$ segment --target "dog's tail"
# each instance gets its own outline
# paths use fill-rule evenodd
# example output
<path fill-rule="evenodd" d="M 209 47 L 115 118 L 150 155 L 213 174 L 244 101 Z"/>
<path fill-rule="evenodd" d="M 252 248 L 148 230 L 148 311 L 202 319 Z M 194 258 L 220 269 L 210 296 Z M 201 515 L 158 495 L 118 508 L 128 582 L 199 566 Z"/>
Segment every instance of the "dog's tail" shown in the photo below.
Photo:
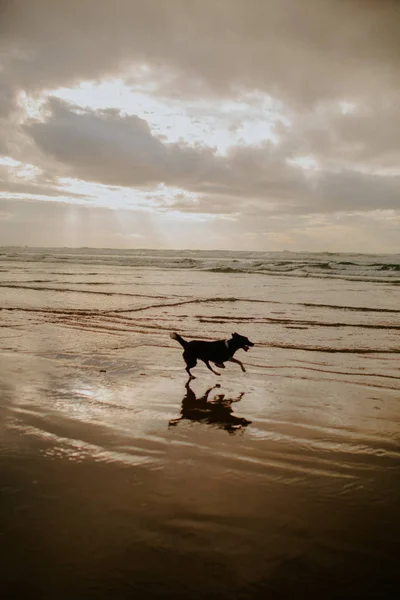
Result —
<path fill-rule="evenodd" d="M 170 336 L 173 339 L 179 342 L 185 349 L 187 345 L 189 343 L 185 341 L 179 334 L 175 333 L 171 333 Z"/>

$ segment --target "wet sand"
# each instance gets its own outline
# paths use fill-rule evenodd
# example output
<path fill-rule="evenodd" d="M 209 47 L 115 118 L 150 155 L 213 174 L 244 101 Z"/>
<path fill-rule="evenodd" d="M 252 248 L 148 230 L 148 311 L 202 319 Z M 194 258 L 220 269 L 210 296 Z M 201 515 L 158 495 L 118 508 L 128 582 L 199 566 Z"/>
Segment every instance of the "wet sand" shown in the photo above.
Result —
<path fill-rule="evenodd" d="M 26 271 L 9 273 L 2 291 L 0 373 L 0 435 L 2 586 L 4 597 L 55 598 L 349 598 L 396 597 L 400 543 L 400 378 L 398 370 L 398 313 L 395 296 L 364 284 L 300 282 L 261 284 L 251 275 L 226 275 L 222 297 L 218 274 L 147 271 L 96 274 L 96 280 L 138 278 L 126 291 L 130 296 L 88 294 L 90 277 L 71 270 L 54 282 L 31 283 L 35 279 L 50 279 L 48 272 L 33 273 L 31 265 Z M 190 337 L 197 332 L 207 339 L 228 335 L 232 327 L 255 340 L 256 348 L 240 355 L 248 372 L 231 363 L 217 379 L 202 365 L 194 370 L 197 378 L 187 386 L 180 347 L 167 336 L 174 329 Z"/>
<path fill-rule="evenodd" d="M 369 387 L 361 395 L 357 387 L 329 380 L 325 382 L 237 372 L 234 364 L 226 369 L 220 387 L 205 392 L 216 383 L 204 370 L 188 389 L 182 372 L 154 367 L 154 362 L 163 363 L 164 350 L 149 354 L 132 353 L 132 366 L 111 366 L 102 374 L 92 358 L 90 366 L 73 363 L 67 368 L 51 358 L 41 359 L 4 353 L 1 357 L 2 405 L 1 451 L 3 562 L 6 589 L 32 597 L 49 598 L 92 597 L 96 598 L 161 597 L 264 597 L 350 597 L 352 589 L 359 594 L 382 593 L 397 581 L 400 531 L 399 504 L 398 392 Z"/>

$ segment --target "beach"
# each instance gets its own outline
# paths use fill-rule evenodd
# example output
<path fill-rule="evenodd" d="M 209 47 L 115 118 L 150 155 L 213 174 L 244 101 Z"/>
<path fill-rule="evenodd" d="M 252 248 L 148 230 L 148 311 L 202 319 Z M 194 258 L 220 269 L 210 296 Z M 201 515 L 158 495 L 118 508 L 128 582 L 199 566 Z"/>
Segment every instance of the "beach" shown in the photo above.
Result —
<path fill-rule="evenodd" d="M 55 598 L 319 598 L 392 597 L 397 582 L 400 545 L 400 370 L 400 257 L 334 254 L 123 250 L 1 248 L 0 253 L 0 446 L 2 559 L 4 597 Z M 256 344 L 248 352 L 237 352 L 247 371 L 229 362 L 218 378 L 200 364 L 192 370 L 196 378 L 188 384 L 180 345 L 168 336 L 176 331 L 186 339 L 227 339 L 236 331 Z"/>

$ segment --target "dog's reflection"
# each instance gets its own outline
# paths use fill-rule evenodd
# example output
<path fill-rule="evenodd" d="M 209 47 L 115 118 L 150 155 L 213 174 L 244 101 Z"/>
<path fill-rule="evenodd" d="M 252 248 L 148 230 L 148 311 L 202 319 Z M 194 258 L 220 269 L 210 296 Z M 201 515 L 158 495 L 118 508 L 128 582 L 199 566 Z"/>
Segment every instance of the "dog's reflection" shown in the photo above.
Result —
<path fill-rule="evenodd" d="M 221 388 L 220 384 L 217 384 L 207 390 L 203 396 L 197 398 L 188 381 L 185 386 L 186 393 L 182 401 L 181 416 L 168 422 L 170 426 L 175 426 L 182 420 L 196 421 L 215 425 L 232 433 L 245 427 L 251 423 L 251 421 L 233 414 L 232 403 L 240 401 L 245 393 L 243 391 L 237 398 L 226 398 L 224 394 L 218 394 L 211 400 L 208 399 L 210 392 L 216 388 Z"/>

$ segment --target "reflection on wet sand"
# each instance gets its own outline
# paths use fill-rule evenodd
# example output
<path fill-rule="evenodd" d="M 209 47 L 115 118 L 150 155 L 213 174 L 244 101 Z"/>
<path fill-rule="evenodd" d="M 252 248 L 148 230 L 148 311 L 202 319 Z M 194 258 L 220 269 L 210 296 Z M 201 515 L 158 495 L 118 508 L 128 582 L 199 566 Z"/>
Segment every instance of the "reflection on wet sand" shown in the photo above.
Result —
<path fill-rule="evenodd" d="M 195 393 L 190 386 L 189 380 L 185 385 L 186 393 L 182 401 L 181 412 L 181 416 L 168 422 L 170 426 L 175 426 L 182 420 L 198 421 L 204 423 L 217 425 L 220 428 L 232 433 L 245 427 L 252 422 L 244 417 L 240 417 L 233 414 L 232 403 L 240 401 L 245 393 L 243 392 L 236 397 L 226 398 L 225 394 L 218 394 L 209 401 L 209 395 L 211 391 L 222 386 L 217 384 L 208 389 L 203 396 L 197 397 Z"/>

